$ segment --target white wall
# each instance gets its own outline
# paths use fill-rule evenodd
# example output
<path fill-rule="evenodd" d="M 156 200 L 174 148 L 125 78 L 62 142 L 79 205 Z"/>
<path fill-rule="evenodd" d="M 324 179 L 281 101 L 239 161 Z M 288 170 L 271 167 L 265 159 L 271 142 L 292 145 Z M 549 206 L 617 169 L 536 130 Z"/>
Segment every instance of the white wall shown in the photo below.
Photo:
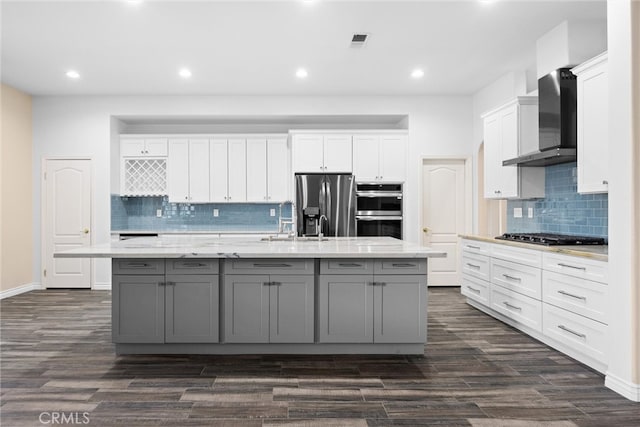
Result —
<path fill-rule="evenodd" d="M 632 399 L 640 402 L 640 356 L 637 351 L 640 329 L 638 323 L 638 308 L 635 297 L 640 290 L 638 266 L 636 262 L 640 248 L 638 241 L 640 213 L 635 210 L 640 205 L 639 182 L 634 181 L 638 146 L 634 146 L 633 126 L 638 117 L 632 108 L 634 94 L 631 89 L 640 77 L 637 72 L 640 61 L 640 46 L 632 44 L 632 29 L 640 27 L 639 12 L 632 17 L 631 9 L 640 5 L 629 0 L 609 0 L 607 4 L 609 49 L 608 54 L 609 97 L 609 233 L 609 310 L 612 314 L 609 319 L 609 362 L 605 385 Z"/>
<path fill-rule="evenodd" d="M 111 183 L 110 158 L 111 132 L 118 127 L 112 123 L 112 116 L 143 116 L 282 115 L 409 115 L 409 168 L 407 172 L 406 203 L 407 240 L 419 242 L 421 237 L 420 204 L 421 156 L 471 155 L 472 123 L 472 101 L 470 97 L 459 96 L 405 97 L 366 96 L 354 97 L 278 97 L 274 96 L 254 97 L 249 96 L 215 97 L 207 96 L 157 97 L 35 97 L 33 104 L 33 172 L 34 181 L 33 204 L 34 282 L 41 282 L 40 237 L 40 223 L 41 159 L 46 156 L 71 156 L 88 155 L 94 159 L 94 216 L 93 243 L 104 243 L 110 239 L 110 193 Z M 96 285 L 110 283 L 110 269 L 107 260 L 97 260 L 94 272 Z"/>

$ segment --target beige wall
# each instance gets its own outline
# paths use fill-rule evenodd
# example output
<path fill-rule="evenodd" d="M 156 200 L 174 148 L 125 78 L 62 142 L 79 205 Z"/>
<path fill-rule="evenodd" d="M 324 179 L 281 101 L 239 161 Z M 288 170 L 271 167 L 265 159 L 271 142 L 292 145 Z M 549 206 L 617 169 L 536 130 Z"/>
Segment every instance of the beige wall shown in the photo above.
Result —
<path fill-rule="evenodd" d="M 32 236 L 32 103 L 31 96 L 2 83 L 0 90 L 1 105 L 0 118 L 0 186 L 1 190 L 0 205 L 0 292 L 32 283 L 32 255 L 33 251 Z"/>

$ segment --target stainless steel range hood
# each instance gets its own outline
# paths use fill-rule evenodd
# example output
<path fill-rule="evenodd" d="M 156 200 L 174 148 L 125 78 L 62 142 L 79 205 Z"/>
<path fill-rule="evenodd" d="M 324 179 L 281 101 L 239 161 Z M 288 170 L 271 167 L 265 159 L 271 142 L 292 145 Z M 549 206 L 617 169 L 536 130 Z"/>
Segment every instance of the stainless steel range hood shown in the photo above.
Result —
<path fill-rule="evenodd" d="M 575 162 L 577 158 L 577 123 L 576 76 L 572 74 L 569 68 L 562 68 L 538 79 L 539 114 L 539 135 L 538 145 L 540 150 L 503 161 L 503 166 L 516 165 L 530 167 L 542 167 L 562 163 Z"/>
<path fill-rule="evenodd" d="M 576 148 L 557 148 L 555 149 L 535 152 L 503 161 L 503 166 L 514 165 L 518 165 L 528 167 L 542 167 L 562 163 L 575 162 L 577 158 L 577 152 Z"/>

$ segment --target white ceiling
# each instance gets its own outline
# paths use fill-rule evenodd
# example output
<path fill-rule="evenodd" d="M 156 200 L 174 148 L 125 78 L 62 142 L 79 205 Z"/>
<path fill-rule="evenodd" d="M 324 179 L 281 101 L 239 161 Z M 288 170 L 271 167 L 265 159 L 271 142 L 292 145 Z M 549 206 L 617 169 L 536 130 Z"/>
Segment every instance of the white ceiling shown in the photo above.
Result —
<path fill-rule="evenodd" d="M 382 95 L 471 94 L 510 71 L 535 67 L 535 43 L 538 38 L 564 20 L 606 20 L 606 1 L 531 1 L 501 0 L 488 5 L 476 1 L 341 1 L 319 0 L 309 3 L 301 1 L 147 1 L 135 6 L 126 1 L 86 1 L 64 2 L 3 1 L 1 17 L 1 74 L 3 82 L 35 95 L 99 94 L 106 95 L 205 94 L 247 95 Z M 364 48 L 350 48 L 349 43 L 354 32 L 370 33 L 370 39 Z M 194 76 L 187 81 L 176 76 L 180 67 L 190 67 Z M 410 79 L 409 74 L 416 67 L 423 67 L 427 75 L 421 80 Z M 307 68 L 310 76 L 304 81 L 293 76 L 297 67 Z M 69 68 L 78 70 L 82 78 L 72 81 L 64 75 Z"/>

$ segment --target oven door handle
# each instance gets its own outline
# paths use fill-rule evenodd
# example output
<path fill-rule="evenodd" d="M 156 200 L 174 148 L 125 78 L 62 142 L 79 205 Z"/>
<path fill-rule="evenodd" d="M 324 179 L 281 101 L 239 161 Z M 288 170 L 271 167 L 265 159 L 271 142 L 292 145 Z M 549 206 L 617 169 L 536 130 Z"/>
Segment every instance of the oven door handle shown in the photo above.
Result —
<path fill-rule="evenodd" d="M 356 216 L 356 220 L 363 221 L 371 221 L 390 220 L 401 220 L 404 218 L 401 216 Z"/>
<path fill-rule="evenodd" d="M 402 192 L 374 192 L 356 191 L 356 196 L 360 197 L 377 198 L 384 198 L 391 197 L 402 198 Z"/>

